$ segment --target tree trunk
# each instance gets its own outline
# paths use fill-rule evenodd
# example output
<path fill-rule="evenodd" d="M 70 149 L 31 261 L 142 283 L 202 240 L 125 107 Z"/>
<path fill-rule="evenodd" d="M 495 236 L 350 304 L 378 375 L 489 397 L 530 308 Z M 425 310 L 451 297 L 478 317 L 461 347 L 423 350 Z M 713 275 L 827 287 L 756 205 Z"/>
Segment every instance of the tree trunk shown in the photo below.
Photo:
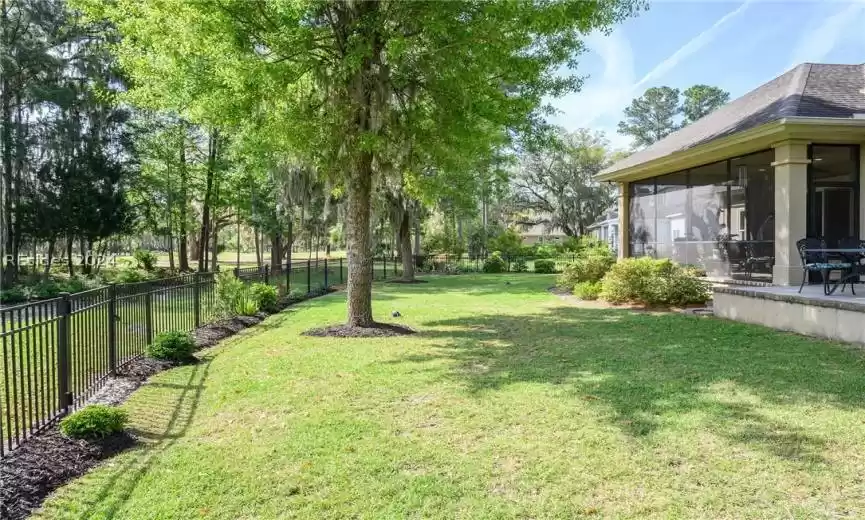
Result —
<path fill-rule="evenodd" d="M 169 267 L 170 271 L 175 271 L 175 267 L 174 244 L 173 237 L 170 233 L 168 236 L 168 245 Z"/>
<path fill-rule="evenodd" d="M 55 246 L 55 240 L 52 236 L 49 240 L 49 242 L 46 260 L 44 264 L 44 275 L 47 277 L 50 273 L 50 269 L 53 258 Z"/>
<path fill-rule="evenodd" d="M 347 288 L 348 310 L 347 314 L 348 326 L 367 327 L 373 325 L 371 297 L 373 270 L 370 225 L 370 212 L 372 173 L 372 155 L 367 152 L 361 152 L 356 171 L 352 172 L 348 185 L 348 193 L 346 227 L 348 273 Z"/>
<path fill-rule="evenodd" d="M 404 211 L 398 232 L 400 254 L 402 259 L 402 267 L 403 269 L 402 280 L 407 281 L 414 281 L 415 277 L 415 266 L 412 254 L 410 211 Z"/>
<path fill-rule="evenodd" d="M 4 69 L 0 74 L 0 148 L 2 148 L 2 175 L 0 175 L 0 229 L 4 236 L 0 243 L 0 269 L 2 269 L 2 279 L 0 279 L 0 287 L 10 287 L 16 280 L 17 270 L 13 263 L 8 260 L 8 256 L 14 256 L 12 248 L 14 242 L 12 220 L 12 134 L 12 118 L 11 101 L 12 93 L 10 75 Z M 0 0 L 0 45 L 6 48 L 11 45 L 8 35 L 9 30 L 7 0 Z"/>
<path fill-rule="evenodd" d="M 188 185 L 188 176 L 186 164 L 185 144 L 186 134 L 185 125 L 181 124 L 181 131 L 180 156 L 180 179 L 181 183 L 180 192 L 181 201 L 179 209 L 179 228 L 178 232 L 179 238 L 179 249 L 178 253 L 179 259 L 179 267 L 180 271 L 185 272 L 190 271 L 187 247 L 187 225 Z"/>
<path fill-rule="evenodd" d="M 210 264 L 210 268 L 213 272 L 218 270 L 218 243 L 219 223 L 215 219 L 211 224 L 211 230 L 212 240 L 211 251 L 212 259 Z"/>
<path fill-rule="evenodd" d="M 254 234 L 254 238 L 256 257 L 256 263 L 259 269 L 261 268 L 262 264 L 262 257 L 261 244 L 259 236 L 259 232 L 257 227 L 253 228 Z"/>
<path fill-rule="evenodd" d="M 275 233 L 271 238 L 271 249 L 270 270 L 274 275 L 280 272 L 281 268 L 282 237 L 280 233 Z"/>
<path fill-rule="evenodd" d="M 72 258 L 73 248 L 73 237 L 69 235 L 66 239 L 66 250 L 68 273 L 70 277 L 74 275 L 74 266 Z"/>
<path fill-rule="evenodd" d="M 209 242 L 210 232 L 210 209 L 216 163 L 218 130 L 214 129 L 210 132 L 208 147 L 208 154 L 205 195 L 202 212 L 202 222 L 199 247 L 198 271 L 206 271 L 208 267 L 207 260 L 207 247 Z"/>
<path fill-rule="evenodd" d="M 420 222 L 420 218 L 415 218 L 414 227 L 414 255 L 418 257 L 421 253 L 421 237 Z"/>

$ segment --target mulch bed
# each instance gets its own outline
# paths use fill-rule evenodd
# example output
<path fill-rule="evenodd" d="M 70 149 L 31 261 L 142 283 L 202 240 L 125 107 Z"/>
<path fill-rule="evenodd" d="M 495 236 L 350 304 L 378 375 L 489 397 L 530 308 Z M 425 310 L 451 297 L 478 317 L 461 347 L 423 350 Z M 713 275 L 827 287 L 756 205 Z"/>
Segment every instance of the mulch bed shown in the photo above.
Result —
<path fill-rule="evenodd" d="M 0 461 L 0 520 L 24 520 L 52 492 L 65 483 L 82 475 L 102 461 L 134 445 L 136 441 L 133 436 L 125 433 L 96 442 L 70 439 L 61 434 L 58 427 L 54 425 L 34 435 L 19 447 L 5 455 Z M 87 403 L 117 405 L 123 402 L 152 375 L 177 365 L 173 363 L 146 358 L 140 358 L 124 365 L 119 371 L 118 377 L 108 379 Z M 260 322 L 266 317 L 266 312 L 255 316 L 237 317 L 212 323 L 195 330 L 192 334 L 198 349 L 214 346 L 220 341 Z M 297 301 L 283 298 L 279 306 L 280 311 Z"/>
<path fill-rule="evenodd" d="M 372 327 L 353 327 L 346 325 L 337 325 L 307 330 L 301 335 L 319 337 L 340 337 L 344 338 L 361 337 L 365 338 L 374 337 L 391 337 L 414 334 L 415 330 L 404 326 L 386 323 L 374 323 Z"/>
<path fill-rule="evenodd" d="M 64 436 L 55 428 L 46 431 L 31 439 L 4 457 L 0 466 L 0 518 L 12 520 L 22 520 L 28 517 L 31 512 L 40 506 L 46 495 L 68 481 L 82 475 L 102 461 L 134 445 L 136 441 L 130 434 L 122 434 L 110 437 L 97 442 L 91 442 L 71 439 Z"/>

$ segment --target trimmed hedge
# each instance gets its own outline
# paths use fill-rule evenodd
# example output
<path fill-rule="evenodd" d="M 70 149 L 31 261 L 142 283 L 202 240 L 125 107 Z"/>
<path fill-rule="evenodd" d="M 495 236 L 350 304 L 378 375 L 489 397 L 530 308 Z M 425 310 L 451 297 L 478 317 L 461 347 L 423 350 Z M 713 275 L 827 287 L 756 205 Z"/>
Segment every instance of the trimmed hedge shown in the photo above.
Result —
<path fill-rule="evenodd" d="M 534 264 L 534 272 L 541 274 L 552 274 L 556 273 L 556 268 L 554 260 L 542 259 L 537 259 Z"/>
<path fill-rule="evenodd" d="M 676 306 L 701 303 L 705 303 L 710 297 L 708 286 L 692 277 L 687 270 L 667 259 L 657 260 L 648 257 L 624 259 L 614 265 L 603 279 L 602 298 L 612 303 L 638 303 L 648 305 L 672 305 Z"/>
<path fill-rule="evenodd" d="M 99 439 L 122 432 L 128 421 L 128 415 L 124 410 L 114 407 L 103 405 L 90 405 L 62 419 L 59 425 L 61 432 L 66 436 L 77 439 Z"/>
<path fill-rule="evenodd" d="M 146 347 L 148 356 L 160 360 L 178 362 L 186 362 L 192 359 L 195 348 L 195 344 L 191 335 L 187 333 L 179 331 L 169 331 L 158 334 L 152 343 Z"/>

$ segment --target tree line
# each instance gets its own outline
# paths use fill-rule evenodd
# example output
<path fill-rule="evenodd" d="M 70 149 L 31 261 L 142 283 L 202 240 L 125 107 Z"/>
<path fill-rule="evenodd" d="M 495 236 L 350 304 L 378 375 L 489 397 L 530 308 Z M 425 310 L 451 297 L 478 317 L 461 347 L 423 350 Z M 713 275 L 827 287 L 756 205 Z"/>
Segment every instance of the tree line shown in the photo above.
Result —
<path fill-rule="evenodd" d="M 273 269 L 290 260 L 292 248 L 302 242 L 308 250 L 344 241 L 348 259 L 348 325 L 371 326 L 372 257 L 384 244 L 402 257 L 405 277 L 412 278 L 422 222 L 436 220 L 452 235 L 464 235 L 462 225 L 480 214 L 481 236 L 494 224 L 542 222 L 577 237 L 612 204 L 614 193 L 591 178 L 616 158 L 602 135 L 585 130 L 569 134 L 547 124 L 548 99 L 579 89 L 580 77 L 561 73 L 583 51 L 582 36 L 594 30 L 604 31 L 645 7 L 641 1 L 512 3 L 216 0 L 144 2 L 133 0 L 0 0 L 2 193 L 3 258 L 37 247 L 71 261 L 72 252 L 110 249 L 117 238 L 144 233 L 165 238 L 172 270 L 208 270 L 217 265 L 221 234 L 232 228 L 252 233 L 260 258 L 268 248 Z M 696 114 L 707 102 L 695 95 L 687 110 Z M 13 281 L 17 271 L 4 264 L 3 284 Z"/>

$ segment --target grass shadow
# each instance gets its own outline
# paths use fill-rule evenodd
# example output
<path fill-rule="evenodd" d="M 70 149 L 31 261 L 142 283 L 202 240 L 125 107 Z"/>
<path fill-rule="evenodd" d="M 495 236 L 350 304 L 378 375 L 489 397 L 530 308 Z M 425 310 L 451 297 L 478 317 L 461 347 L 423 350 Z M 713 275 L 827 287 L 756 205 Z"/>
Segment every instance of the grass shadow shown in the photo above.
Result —
<path fill-rule="evenodd" d="M 859 410 L 865 406 L 861 398 L 865 387 L 862 376 L 865 360 L 860 352 L 835 344 L 749 325 L 683 315 L 655 315 L 626 311 L 578 308 L 561 306 L 533 314 L 511 315 L 489 315 L 427 321 L 419 335 L 433 339 L 436 346 L 430 353 L 398 359 L 396 363 L 428 363 L 446 358 L 453 362 L 447 377 L 463 382 L 470 393 L 490 392 L 518 383 L 558 384 L 566 394 L 603 409 L 609 421 L 628 434 L 637 438 L 649 436 L 686 414 L 700 414 L 721 435 L 789 459 L 818 463 L 825 441 L 796 426 L 761 415 L 758 405 L 783 405 L 830 406 Z"/>
<path fill-rule="evenodd" d="M 88 500 L 81 500 L 82 493 L 76 493 L 76 509 L 81 509 L 78 518 L 90 518 L 97 517 L 107 519 L 119 518 L 118 513 L 131 496 L 142 478 L 149 471 L 156 460 L 180 439 L 184 437 L 195 416 L 214 355 L 209 353 L 198 362 L 185 369 L 176 369 L 164 373 L 159 380 L 146 383 L 135 395 L 135 424 L 129 429 L 139 441 L 137 447 L 122 457 L 122 461 L 109 471 L 100 474 L 101 481 L 88 496 Z M 63 499 L 49 503 L 49 507 L 63 510 L 68 515 Z M 80 481 L 75 481 L 72 486 L 78 485 Z"/>

